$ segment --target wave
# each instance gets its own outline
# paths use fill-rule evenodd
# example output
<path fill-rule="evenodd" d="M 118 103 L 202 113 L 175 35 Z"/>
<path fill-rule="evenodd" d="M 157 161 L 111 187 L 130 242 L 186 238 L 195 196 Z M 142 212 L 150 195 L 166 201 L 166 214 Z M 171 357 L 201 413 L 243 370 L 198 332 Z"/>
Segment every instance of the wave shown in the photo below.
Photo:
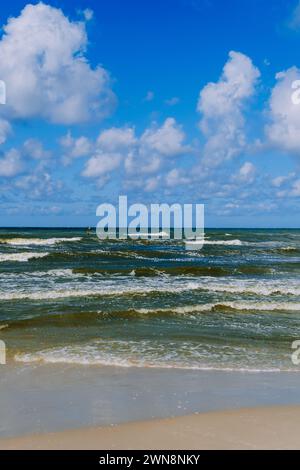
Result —
<path fill-rule="evenodd" d="M 60 277 L 58 278 L 65 277 L 72 277 L 74 274 L 74 270 L 66 268 L 67 269 L 53 269 L 46 271 L 36 271 L 28 273 L 24 273 L 27 274 L 30 276 L 43 277 Z"/>
<path fill-rule="evenodd" d="M 203 288 L 204 290 L 208 290 L 212 292 L 225 292 L 237 294 L 249 294 L 269 296 L 271 295 L 278 294 L 300 295 L 300 285 L 295 286 L 287 284 L 286 285 L 282 285 L 275 283 L 270 285 L 257 282 L 258 283 L 248 284 L 247 283 L 239 285 L 218 285 L 216 284 L 204 287 Z"/>
<path fill-rule="evenodd" d="M 219 245 L 236 246 L 247 245 L 247 242 L 242 242 L 242 241 L 238 239 L 230 240 L 212 240 L 200 239 L 202 240 L 197 240 L 185 241 L 185 244 L 194 246 L 195 245 Z"/>
<path fill-rule="evenodd" d="M 25 363 L 70 364 L 96 366 L 103 366 L 133 368 L 149 368 L 174 369 L 227 371 L 268 372 L 279 372 L 283 370 L 295 371 L 299 372 L 298 368 L 287 367 L 280 364 L 272 367 L 268 367 L 264 364 L 253 367 L 247 360 L 245 356 L 241 358 L 237 355 L 237 362 L 233 364 L 231 356 L 224 363 L 224 355 L 226 353 L 221 346 L 216 353 L 220 355 L 221 362 L 209 363 L 210 350 L 203 351 L 189 343 L 168 343 L 167 347 L 159 343 L 151 341 L 133 341 L 111 340 L 102 340 L 90 344 L 69 346 L 43 350 L 32 353 L 16 353 L 13 359 L 17 362 Z M 184 357 L 186 353 L 188 357 Z M 230 359 L 230 363 L 226 362 Z"/>
<path fill-rule="evenodd" d="M 234 372 L 260 373 L 299 372 L 299 370 L 294 368 L 281 368 L 277 367 L 271 368 L 263 367 L 259 368 L 249 367 L 238 367 L 214 366 L 179 364 L 170 364 L 166 362 L 150 363 L 142 360 L 140 361 L 131 361 L 124 358 L 87 358 L 74 355 L 67 357 L 60 357 L 57 355 L 47 355 L 40 353 L 35 354 L 19 354 L 15 355 L 14 360 L 21 363 L 33 363 L 56 364 L 66 364 L 112 367 L 131 368 L 166 369 L 194 370 L 203 371 Z"/>
<path fill-rule="evenodd" d="M 238 239 L 233 239 L 235 240 L 205 240 L 204 243 L 206 245 L 224 245 L 239 246 L 247 244 L 247 242 L 242 242 L 242 241 Z"/>
<path fill-rule="evenodd" d="M 73 268 L 73 274 L 96 274 L 109 275 L 111 274 L 128 275 L 139 277 L 147 277 L 163 275 L 171 275 L 176 276 L 180 275 L 197 276 L 222 276 L 232 274 L 233 269 L 215 266 L 182 266 L 174 267 L 169 267 L 158 268 L 148 267 L 123 268 L 119 267 L 110 269 L 100 268 Z"/>
<path fill-rule="evenodd" d="M 72 310 L 68 310 L 61 313 L 50 313 L 34 316 L 26 316 L 14 320 L 6 319 L 6 325 L 0 325 L 0 330 L 4 328 L 16 329 L 54 327 L 86 327 L 89 325 L 96 325 L 100 319 L 118 319 L 131 320 L 135 318 L 148 317 L 157 317 L 165 318 L 177 316 L 183 316 L 193 320 L 197 318 L 196 314 L 208 314 L 212 313 L 231 314 L 247 314 L 251 313 L 268 312 L 276 313 L 277 312 L 300 312 L 300 303 L 278 302 L 240 302 L 236 301 L 228 302 L 221 301 L 212 303 L 189 305 L 147 308 L 134 308 L 127 310 L 106 311 L 106 310 L 75 312 Z"/>
<path fill-rule="evenodd" d="M 186 244 L 195 245 L 199 244 L 200 245 L 213 245 L 236 246 L 240 246 L 268 248 L 276 252 L 281 252 L 285 253 L 292 252 L 297 253 L 295 252 L 300 252 L 300 248 L 293 246 L 286 246 L 285 242 L 275 241 L 265 241 L 267 242 L 259 241 L 243 241 L 239 239 L 227 240 L 212 240 L 203 239 L 199 240 L 184 241 Z M 226 236 L 230 234 L 225 234 Z"/>
<path fill-rule="evenodd" d="M 243 302 L 234 301 L 230 302 L 221 302 L 223 301 L 214 303 L 194 305 L 187 305 L 179 307 L 172 307 L 149 309 L 143 308 L 133 310 L 136 312 L 142 314 L 164 313 L 185 314 L 201 312 L 235 311 L 295 311 L 300 312 L 300 303 L 278 302 Z"/>
<path fill-rule="evenodd" d="M 146 261 L 146 260 L 153 261 L 163 261 L 164 259 L 154 254 L 149 250 L 148 255 L 144 253 L 139 254 L 138 251 L 117 250 L 99 249 L 88 251 L 66 252 L 55 252 L 49 253 L 49 259 L 54 260 L 66 260 L 75 258 L 79 259 L 102 258 L 108 258 L 108 261 L 117 260 L 121 258 L 128 258 Z M 177 261 L 173 259 L 175 258 L 170 258 L 170 261 Z"/>
<path fill-rule="evenodd" d="M 16 319 L 4 319 L 7 323 L 3 326 L 11 330 L 14 329 L 42 328 L 51 326 L 52 327 L 87 327 L 87 325 L 94 324 L 101 318 L 108 315 L 104 312 L 100 311 L 86 311 L 82 312 L 66 311 L 59 313 L 48 313 L 43 312 L 42 314 L 34 315 L 26 314 Z M 120 312 L 120 317 L 122 316 L 123 312 Z"/>
<path fill-rule="evenodd" d="M 0 300 L 7 300 L 5 301 L 14 300 L 48 300 L 64 298 L 81 297 L 93 297 L 110 296 L 133 295 L 144 295 L 158 292 L 173 293 L 180 291 L 182 292 L 196 289 L 200 289 L 198 285 L 193 285 L 190 283 L 185 286 L 179 287 L 161 287 L 157 286 L 149 287 L 143 287 L 137 288 L 128 286 L 121 289 L 117 287 L 107 286 L 107 289 L 86 289 L 82 290 L 75 287 L 72 289 L 67 289 L 30 292 L 0 292 Z"/>
<path fill-rule="evenodd" d="M 130 268 L 125 268 L 117 267 L 109 269 L 101 268 L 75 268 L 72 270 L 75 275 L 79 274 L 84 275 L 100 275 L 105 276 L 114 275 L 118 275 L 122 276 L 127 275 L 140 277 L 157 276 L 155 275 L 163 274 L 163 270 L 158 269 L 149 267 L 135 268 L 134 269 Z"/>
<path fill-rule="evenodd" d="M 142 237 L 140 236 L 147 237 L 149 236 L 154 237 L 158 237 L 156 238 L 163 237 L 170 237 L 170 236 L 167 232 L 163 231 L 159 232 L 149 232 L 151 233 L 146 232 L 142 232 L 136 233 L 134 232 L 129 234 L 129 237 L 134 239 L 137 238 Z"/>
<path fill-rule="evenodd" d="M 30 260 L 31 259 L 42 258 L 48 256 L 49 253 L 35 253 L 25 252 L 23 253 L 9 253 L 5 254 L 1 253 L 0 256 L 0 262 L 26 262 Z"/>
<path fill-rule="evenodd" d="M 16 246 L 26 246 L 30 245 L 45 246 L 49 246 L 54 245 L 65 242 L 74 242 L 81 241 L 83 237 L 73 237 L 69 238 L 50 238 L 46 239 L 38 238 L 12 238 L 0 239 L 0 244 L 4 244 Z"/>
<path fill-rule="evenodd" d="M 181 276 L 209 276 L 214 277 L 229 276 L 233 274 L 267 274 L 271 272 L 271 268 L 260 266 L 245 265 L 245 266 L 232 267 L 228 266 L 180 266 L 172 267 L 174 266 L 167 267 L 147 268 L 135 268 L 132 273 L 136 276 L 151 276 L 158 275 Z"/>
<path fill-rule="evenodd" d="M 146 286 L 144 282 L 127 282 L 130 280 L 125 278 L 124 287 L 120 287 L 120 283 L 114 282 L 107 283 L 106 281 L 99 285 L 94 282 L 88 284 L 84 283 L 84 289 L 78 287 L 78 284 L 68 285 L 59 289 L 28 291 L 0 291 L 0 300 L 47 300 L 77 297 L 90 297 L 134 295 L 140 296 L 170 293 L 176 294 L 190 291 L 225 292 L 235 294 L 250 294 L 258 296 L 285 295 L 300 295 L 300 287 L 298 283 L 293 283 L 287 279 L 285 284 L 274 281 L 269 282 L 253 280 L 249 281 L 243 280 L 238 281 L 229 277 L 223 282 L 211 277 L 206 277 L 200 278 L 194 281 L 189 281 L 180 279 L 174 280 L 166 276 L 162 284 L 162 278 L 154 279 L 148 282 Z"/>
<path fill-rule="evenodd" d="M 32 278 L 46 278 L 50 277 L 59 278 L 64 278 L 81 277 L 80 273 L 76 273 L 76 277 L 73 269 L 63 268 L 61 269 L 52 269 L 45 271 L 32 271 L 20 273 L 11 273 L 11 276 L 19 277 Z"/>
<path fill-rule="evenodd" d="M 291 246 L 289 246 L 281 248 L 282 251 L 298 251 L 299 249 L 299 248 Z"/>
<path fill-rule="evenodd" d="M 280 253 L 289 254 L 298 254 L 300 253 L 300 249 L 299 247 L 289 246 L 285 246 L 287 247 L 282 247 L 276 250 L 276 252 Z"/>

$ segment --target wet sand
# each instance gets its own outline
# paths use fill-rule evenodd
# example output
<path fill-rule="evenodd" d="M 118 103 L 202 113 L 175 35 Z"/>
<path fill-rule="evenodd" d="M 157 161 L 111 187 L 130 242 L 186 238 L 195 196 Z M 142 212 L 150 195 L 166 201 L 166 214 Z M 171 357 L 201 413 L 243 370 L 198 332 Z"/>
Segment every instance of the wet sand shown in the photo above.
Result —
<path fill-rule="evenodd" d="M 0 379 L 1 396 L 0 407 L 0 448 L 88 448 L 105 449 L 118 448 L 122 449 L 146 448 L 228 448 L 246 446 L 253 449 L 257 446 L 278 447 L 298 446 L 297 436 L 300 436 L 299 396 L 300 378 L 299 373 L 254 373 L 152 369 L 142 368 L 87 367 L 59 365 L 10 365 L 2 368 Z"/>
<path fill-rule="evenodd" d="M 141 449 L 148 450 L 181 449 L 185 450 L 208 449 L 300 449 L 300 407 L 269 407 L 204 413 L 165 419 L 160 419 L 94 428 L 89 428 L 15 438 L 0 440 L 0 449 L 20 449 L 24 450 L 35 449 L 65 449 L 70 450 L 79 449 L 110 450 L 114 449 L 121 450 Z"/>

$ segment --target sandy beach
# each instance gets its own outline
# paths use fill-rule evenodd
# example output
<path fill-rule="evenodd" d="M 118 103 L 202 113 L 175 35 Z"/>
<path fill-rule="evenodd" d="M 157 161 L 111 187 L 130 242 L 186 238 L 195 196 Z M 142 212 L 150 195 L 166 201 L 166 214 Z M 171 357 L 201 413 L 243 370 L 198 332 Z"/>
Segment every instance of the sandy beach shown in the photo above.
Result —
<path fill-rule="evenodd" d="M 109 450 L 113 449 L 122 450 L 143 449 L 147 450 L 182 449 L 188 450 L 209 449 L 300 449 L 300 407 L 268 407 L 196 414 L 174 418 L 130 423 L 126 424 L 93 428 L 86 428 L 46 434 L 0 440 L 0 449 L 15 449 L 28 450 L 32 449 L 69 450 L 80 449 Z"/>

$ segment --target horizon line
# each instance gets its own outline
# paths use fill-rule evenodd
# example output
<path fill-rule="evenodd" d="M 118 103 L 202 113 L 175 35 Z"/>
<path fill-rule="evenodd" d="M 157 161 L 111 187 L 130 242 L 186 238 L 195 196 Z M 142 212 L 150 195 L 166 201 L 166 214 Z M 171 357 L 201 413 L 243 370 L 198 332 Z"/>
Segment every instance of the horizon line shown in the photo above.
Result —
<path fill-rule="evenodd" d="M 91 226 L 87 225 L 81 226 L 0 226 L 0 230 L 7 229 L 38 229 L 57 230 L 59 229 L 64 230 L 68 229 L 70 230 L 91 229 L 96 229 L 96 226 Z M 226 226 L 218 227 L 210 226 L 203 229 L 205 230 L 244 230 L 300 230 L 300 227 L 259 227 L 249 227 L 251 226 L 235 227 Z M 171 231 L 175 227 L 170 227 Z M 159 228 L 159 230 L 163 230 L 163 228 Z M 119 229 L 119 226 L 114 228 Z"/>

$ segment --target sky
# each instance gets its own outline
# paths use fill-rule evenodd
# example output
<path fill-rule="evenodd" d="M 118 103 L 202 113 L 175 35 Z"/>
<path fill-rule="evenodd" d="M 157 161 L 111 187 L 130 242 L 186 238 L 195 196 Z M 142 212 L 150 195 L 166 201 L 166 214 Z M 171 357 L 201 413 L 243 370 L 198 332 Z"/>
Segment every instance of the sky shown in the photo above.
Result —
<path fill-rule="evenodd" d="M 300 189 L 300 83 L 300 2 L 296 0 L 227 0 L 85 0 L 34 2 L 12 0 L 0 6 L 0 79 L 6 88 L 6 103 L 0 105 L 0 226 L 84 226 L 97 224 L 96 207 L 103 203 L 117 203 L 119 195 L 127 195 L 130 203 L 197 203 L 205 205 L 205 226 L 213 227 L 299 227 Z M 0 86 L 0 104 L 3 99 Z"/>

